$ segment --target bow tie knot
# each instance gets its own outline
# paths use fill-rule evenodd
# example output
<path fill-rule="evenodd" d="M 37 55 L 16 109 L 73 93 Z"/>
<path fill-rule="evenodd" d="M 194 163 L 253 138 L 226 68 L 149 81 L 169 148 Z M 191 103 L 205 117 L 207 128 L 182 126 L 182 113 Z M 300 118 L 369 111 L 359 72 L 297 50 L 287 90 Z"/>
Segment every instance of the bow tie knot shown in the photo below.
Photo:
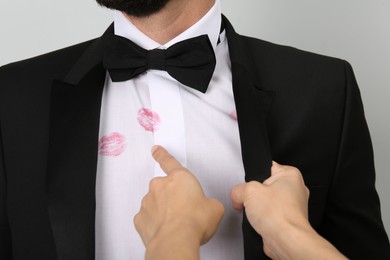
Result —
<path fill-rule="evenodd" d="M 152 49 L 154 50 L 149 50 L 147 54 L 147 59 L 148 69 L 161 70 L 166 70 L 166 65 L 165 61 L 166 57 L 165 53 L 166 51 L 162 49 Z"/>
<path fill-rule="evenodd" d="M 107 48 L 103 60 L 103 65 L 108 71 L 113 82 L 125 81 L 131 79 L 148 70 L 164 70 L 171 76 L 181 83 L 185 85 L 205 93 L 210 82 L 216 65 L 216 60 L 213 48 L 207 35 L 203 35 L 182 41 L 175 44 L 165 50 L 161 49 L 145 50 L 126 38 L 119 36 L 113 35 Z"/>

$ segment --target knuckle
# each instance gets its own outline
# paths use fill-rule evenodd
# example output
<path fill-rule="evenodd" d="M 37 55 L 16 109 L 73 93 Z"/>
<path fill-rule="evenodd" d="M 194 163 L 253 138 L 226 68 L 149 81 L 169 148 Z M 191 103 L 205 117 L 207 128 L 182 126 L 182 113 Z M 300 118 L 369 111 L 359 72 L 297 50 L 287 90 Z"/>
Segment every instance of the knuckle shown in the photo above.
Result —
<path fill-rule="evenodd" d="M 305 186 L 305 189 L 307 198 L 311 197 L 310 196 L 310 189 L 309 191 L 308 187 Z"/>
<path fill-rule="evenodd" d="M 133 221 L 134 224 L 136 228 L 137 227 L 140 225 L 140 212 L 139 212 L 134 216 Z"/>
<path fill-rule="evenodd" d="M 299 169 L 293 166 L 290 166 L 289 169 L 291 173 L 297 176 L 300 176 L 301 174 Z"/>
<path fill-rule="evenodd" d="M 303 178 L 303 177 L 300 170 L 297 168 L 293 166 L 289 166 L 287 170 L 289 175 L 293 177 L 294 179 L 298 180 L 302 180 Z"/>
<path fill-rule="evenodd" d="M 247 183 L 244 188 L 244 194 L 246 195 L 251 193 L 257 190 L 259 185 L 260 184 L 256 181 L 251 181 Z"/>
<path fill-rule="evenodd" d="M 161 181 L 160 177 L 156 177 L 152 179 L 149 183 L 149 190 L 153 190 L 158 189 L 158 188 L 160 185 Z"/>
<path fill-rule="evenodd" d="M 176 180 L 183 177 L 184 174 L 186 174 L 186 172 L 185 168 L 179 167 L 175 167 L 177 168 L 174 168 L 170 171 L 169 176 L 169 177 L 173 179 L 171 180 Z"/>
<path fill-rule="evenodd" d="M 269 177 L 268 179 L 264 180 L 263 183 L 263 184 L 267 186 L 271 185 L 272 181 Z"/>
<path fill-rule="evenodd" d="M 211 201 L 210 202 L 214 205 L 213 206 L 220 215 L 223 215 L 224 213 L 224 208 L 223 204 L 217 199 L 213 198 L 209 200 Z"/>
<path fill-rule="evenodd" d="M 147 202 L 147 195 L 143 197 L 141 201 L 141 206 L 140 211 L 142 211 L 145 207 L 147 203 L 146 200 Z"/>
<path fill-rule="evenodd" d="M 140 212 L 141 211 L 138 212 L 134 215 L 133 220 L 134 222 L 138 221 L 139 216 Z"/>
<path fill-rule="evenodd" d="M 180 168 L 175 168 L 170 172 L 170 176 L 175 179 L 182 174 L 182 169 Z"/>
<path fill-rule="evenodd" d="M 266 242 L 264 242 L 263 249 L 264 252 L 268 257 L 273 258 L 273 253 L 272 251 Z"/>

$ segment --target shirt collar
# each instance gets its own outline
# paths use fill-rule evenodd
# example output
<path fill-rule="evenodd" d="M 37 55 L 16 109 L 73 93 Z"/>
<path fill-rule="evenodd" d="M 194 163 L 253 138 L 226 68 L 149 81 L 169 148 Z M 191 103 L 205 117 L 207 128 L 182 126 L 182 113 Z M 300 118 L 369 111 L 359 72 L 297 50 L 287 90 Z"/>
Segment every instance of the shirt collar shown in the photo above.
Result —
<path fill-rule="evenodd" d="M 115 11 L 114 16 L 114 30 L 116 35 L 124 37 L 130 40 L 139 46 L 147 50 L 159 48 L 165 49 L 175 44 L 176 43 L 184 40 L 202 35 L 208 35 L 209 38 L 215 51 L 219 37 L 222 19 L 221 16 L 221 9 L 220 5 L 219 0 L 216 0 L 214 6 L 197 22 L 185 31 L 167 43 L 163 45 L 156 42 L 147 36 L 128 20 L 123 13 L 119 11 Z"/>

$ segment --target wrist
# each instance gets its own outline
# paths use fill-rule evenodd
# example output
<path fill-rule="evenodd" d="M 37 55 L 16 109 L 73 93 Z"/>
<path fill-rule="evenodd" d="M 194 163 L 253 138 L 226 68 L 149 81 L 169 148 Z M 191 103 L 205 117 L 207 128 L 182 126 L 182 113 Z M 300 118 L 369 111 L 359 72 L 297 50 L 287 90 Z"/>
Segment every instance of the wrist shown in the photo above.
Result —
<path fill-rule="evenodd" d="M 153 260 L 157 259 L 162 260 L 168 259 L 173 260 L 178 259 L 186 259 L 190 260 L 195 259 L 199 259 L 199 250 L 201 243 L 201 239 L 202 235 L 199 233 L 199 229 L 187 223 L 169 223 L 160 228 L 156 234 L 151 240 L 146 248 L 145 260 Z"/>
<path fill-rule="evenodd" d="M 280 259 L 300 259 L 304 260 L 315 259 L 320 256 L 324 259 L 331 259 L 335 260 L 342 259 L 346 259 L 332 244 L 318 234 L 312 227 L 308 221 L 303 221 L 298 224 L 286 223 L 276 237 L 271 246 L 273 257 Z"/>
<path fill-rule="evenodd" d="M 315 231 L 306 219 L 302 219 L 299 221 L 295 221 L 294 223 L 285 221 L 273 222 L 274 227 L 268 230 L 268 233 L 263 235 L 264 242 L 270 253 L 272 253 L 271 258 L 282 259 L 300 259 L 299 257 L 301 248 L 300 244 L 305 244 L 307 237 L 312 237 Z"/>

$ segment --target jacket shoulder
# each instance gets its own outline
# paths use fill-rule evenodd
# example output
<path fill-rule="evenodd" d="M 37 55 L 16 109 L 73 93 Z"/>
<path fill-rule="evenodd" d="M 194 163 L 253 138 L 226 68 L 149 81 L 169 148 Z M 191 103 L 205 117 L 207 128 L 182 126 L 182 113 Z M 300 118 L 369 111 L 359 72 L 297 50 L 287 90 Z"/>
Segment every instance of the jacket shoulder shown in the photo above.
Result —
<path fill-rule="evenodd" d="M 242 42 L 252 53 L 260 55 L 265 59 L 269 58 L 275 60 L 281 59 L 285 62 L 292 61 L 300 62 L 298 61 L 314 61 L 328 63 L 326 62 L 335 63 L 345 62 L 342 59 L 312 52 L 285 45 L 283 45 L 251 37 L 245 36 L 240 35 Z"/>
<path fill-rule="evenodd" d="M 96 39 L 87 41 L 38 56 L 8 64 L 0 67 L 0 86 L 9 83 L 19 82 L 24 79 L 31 79 L 32 77 L 36 79 L 41 77 L 49 79 L 60 78 L 66 73 L 82 54 Z"/>
<path fill-rule="evenodd" d="M 299 88 L 316 86 L 313 90 L 328 89 L 326 90 L 335 89 L 339 91 L 345 86 L 346 72 L 350 65 L 344 60 L 303 50 L 296 48 L 273 43 L 255 38 L 244 36 L 238 36 L 240 40 L 238 44 L 240 51 L 236 52 L 236 56 L 248 69 L 253 77 L 259 82 L 263 82 L 263 87 L 278 88 Z"/>

